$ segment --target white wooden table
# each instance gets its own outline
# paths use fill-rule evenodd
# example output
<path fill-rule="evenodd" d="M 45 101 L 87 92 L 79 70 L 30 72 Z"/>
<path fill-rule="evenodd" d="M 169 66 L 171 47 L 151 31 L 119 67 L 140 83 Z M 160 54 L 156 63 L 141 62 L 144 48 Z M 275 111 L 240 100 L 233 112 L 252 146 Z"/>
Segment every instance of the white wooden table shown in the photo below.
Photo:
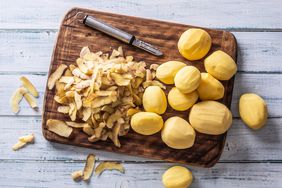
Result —
<path fill-rule="evenodd" d="M 75 6 L 156 19 L 164 20 L 206 27 L 224 29 L 233 32 L 237 39 L 239 46 L 238 72 L 236 78 L 232 106 L 232 111 L 234 115 L 234 123 L 228 134 L 226 146 L 220 161 L 215 167 L 208 169 L 193 167 L 188 167 L 193 171 L 194 177 L 193 187 L 249 187 L 282 187 L 282 59 L 282 0 L 276 0 L 235 0 L 231 1 L 215 0 L 172 0 L 160 1 L 144 0 L 140 1 L 126 0 L 106 0 L 60 0 L 0 0 L 0 132 L 0 187 L 102 187 L 157 188 L 162 187 L 161 180 L 162 173 L 173 164 L 141 158 L 51 143 L 44 139 L 41 132 L 41 112 L 37 113 L 30 109 L 24 100 L 21 105 L 21 112 L 16 116 L 12 114 L 9 105 L 9 98 L 14 90 L 20 85 L 18 78 L 22 75 L 27 76 L 37 87 L 40 93 L 39 104 L 41 109 L 49 62 L 60 22 L 67 10 Z M 268 104 L 270 117 L 266 126 L 258 131 L 252 131 L 245 126 L 238 117 L 237 107 L 239 96 L 246 92 L 254 92 L 260 94 Z M 70 172 L 83 168 L 86 156 L 92 152 L 99 156 L 99 161 L 109 160 L 114 161 L 122 161 L 126 169 L 125 175 L 116 172 L 105 172 L 100 178 L 92 177 L 90 184 L 73 182 L 70 176 Z M 36 135 L 36 143 L 16 152 L 12 151 L 11 146 L 17 142 L 18 137 L 32 132 Z"/>

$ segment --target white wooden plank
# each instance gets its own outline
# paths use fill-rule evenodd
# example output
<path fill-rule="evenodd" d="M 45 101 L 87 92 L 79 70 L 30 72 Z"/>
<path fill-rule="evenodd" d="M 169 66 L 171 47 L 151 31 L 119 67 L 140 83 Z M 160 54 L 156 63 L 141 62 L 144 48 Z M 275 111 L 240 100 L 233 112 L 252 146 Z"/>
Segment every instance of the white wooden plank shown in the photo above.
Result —
<path fill-rule="evenodd" d="M 32 0 L 12 0 L 8 1 L 1 1 L 0 6 L 1 6 L 0 19 L 2 29 L 17 29 L 21 28 L 25 29 L 36 28 L 58 28 L 60 22 L 66 11 L 75 6 L 124 14 L 142 17 L 165 20 L 207 27 L 218 28 L 266 28 L 273 29 L 282 28 L 281 18 L 282 20 L 281 10 L 282 2 L 278 0 L 267 1 L 263 0 L 248 1 L 242 0 L 225 1 L 219 0 L 214 1 L 200 0 L 192 0 L 188 1 L 182 0 L 176 0 L 157 1 L 145 0 L 141 1 L 127 0 L 120 1 L 112 0 L 107 1 L 99 0 L 94 1 L 90 0 L 83 0 L 79 1 L 71 0 L 67 1 L 45 0 L 38 1 Z"/>
<path fill-rule="evenodd" d="M 247 92 L 253 92 L 258 94 L 262 96 L 266 101 L 268 105 L 269 113 L 269 117 L 281 117 L 282 113 L 282 88 L 282 74 L 254 74 L 238 73 L 236 77 L 233 95 L 232 106 L 232 112 L 234 117 L 238 117 L 238 106 L 237 106 L 240 95 Z M 10 109 L 9 104 L 9 99 L 12 94 L 16 88 L 20 86 L 20 83 L 18 79 L 19 75 L 0 75 L 0 98 L 2 99 L 0 102 L 0 115 L 13 115 Z M 45 88 L 46 80 L 47 76 L 37 75 L 25 75 L 32 81 L 39 90 L 40 96 L 38 100 L 39 106 L 39 112 L 36 112 L 32 109 L 29 106 L 25 100 L 22 100 L 21 105 L 20 104 L 22 110 L 19 113 L 19 115 L 39 115 L 41 114 L 43 99 L 43 95 Z"/>
<path fill-rule="evenodd" d="M 282 122 L 282 118 L 270 118 L 262 129 L 255 131 L 249 128 L 239 119 L 233 119 L 233 123 L 231 128 L 228 132 L 226 143 L 223 153 L 219 161 L 265 161 L 272 160 L 277 161 L 282 160 L 282 147 L 281 143 L 282 137 L 282 128 L 281 126 Z"/>
<path fill-rule="evenodd" d="M 2 31 L 0 34 L 0 43 L 2 44 L 0 47 L 0 70 L 1 72 L 5 71 L 9 72 L 14 71 L 47 72 L 49 67 L 52 54 L 53 48 L 55 44 L 55 40 L 57 33 L 51 32 L 8 32 Z"/>
<path fill-rule="evenodd" d="M 88 187 L 111 188 L 115 187 L 126 188 L 142 188 L 147 187 L 162 188 L 161 178 L 163 173 L 168 167 L 172 166 L 172 164 L 163 163 L 143 164 L 124 164 L 126 172 L 123 175 L 116 171 L 106 171 L 100 177 L 93 176 L 89 183 L 83 182 L 74 182 L 69 175 L 76 170 L 83 169 L 84 162 L 74 163 L 30 161 L 21 161 L 11 162 L 1 161 L 0 166 L 1 170 L 0 175 L 0 187 L 37 187 L 41 188 L 46 187 Z M 282 182 L 282 164 L 270 164 L 264 163 L 252 164 L 248 163 L 244 164 L 229 163 L 231 164 L 219 164 L 212 168 L 208 169 L 193 167 L 189 169 L 193 172 L 194 180 L 190 188 L 200 187 L 207 188 L 207 187 L 228 188 L 240 187 L 241 188 L 266 188 L 279 187 Z"/>
<path fill-rule="evenodd" d="M 282 54 L 282 49 L 281 45 L 282 41 L 282 32 L 233 32 L 237 40 L 238 48 L 238 70 L 246 72 L 282 72 L 282 66 L 281 62 Z"/>
<path fill-rule="evenodd" d="M 0 71 L 17 72 L 47 72 L 49 65 L 55 40 L 57 33 L 44 31 L 36 32 L 27 31 L 21 32 L 0 31 L 0 43 L 4 44 L 0 46 Z M 282 32 L 234 32 L 238 43 L 238 67 L 239 71 L 250 72 L 282 72 L 282 65 L 280 61 L 282 58 L 282 48 L 281 44 L 282 40 Z"/>
<path fill-rule="evenodd" d="M 41 117 L 20 117 L 16 118 L 8 117 L 0 117 L 1 126 L 0 149 L 1 157 L 0 155 L 0 160 L 8 159 L 21 160 L 19 159 L 28 160 L 59 160 L 63 161 L 76 160 L 83 160 L 88 153 L 93 152 L 98 155 L 100 160 L 140 161 L 154 161 L 146 158 L 135 157 L 107 152 L 59 144 L 49 142 L 44 139 L 41 130 Z M 221 160 L 222 161 L 253 161 L 251 160 L 260 161 L 277 161 L 282 160 L 282 147 L 281 143 L 282 137 L 282 118 L 273 118 L 268 120 L 267 125 L 262 129 L 258 131 L 254 131 L 248 128 L 238 119 L 234 119 L 232 127 L 228 132 L 227 141 Z M 27 147 L 15 152 L 11 150 L 12 145 L 16 143 L 18 138 L 19 137 L 34 132 L 36 140 L 35 144 L 26 146 Z"/>

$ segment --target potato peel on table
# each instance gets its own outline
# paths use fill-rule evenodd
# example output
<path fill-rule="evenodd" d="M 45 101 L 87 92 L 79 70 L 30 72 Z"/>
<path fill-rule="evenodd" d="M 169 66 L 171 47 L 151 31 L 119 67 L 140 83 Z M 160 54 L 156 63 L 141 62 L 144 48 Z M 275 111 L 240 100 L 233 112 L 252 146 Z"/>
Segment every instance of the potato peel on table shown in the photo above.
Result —
<path fill-rule="evenodd" d="M 27 94 L 27 89 L 23 87 L 21 87 L 17 89 L 13 94 L 10 99 L 10 104 L 11 108 L 14 113 L 18 113 L 20 109 L 19 104 L 23 97 L 26 92 Z"/>
<path fill-rule="evenodd" d="M 97 176 L 101 175 L 102 172 L 106 170 L 116 170 L 121 172 L 122 174 L 123 172 L 124 174 L 125 170 L 122 164 L 117 162 L 101 162 L 95 169 L 95 175 L 99 175 Z"/>
<path fill-rule="evenodd" d="M 32 107 L 33 109 L 37 109 L 38 107 L 37 103 L 35 99 L 31 94 L 27 93 L 25 93 L 24 96 L 25 100 L 27 101 L 31 108 Z"/>
<path fill-rule="evenodd" d="M 22 76 L 21 78 L 20 76 L 20 80 L 22 84 L 33 96 L 37 98 L 39 95 L 39 94 L 36 88 L 35 87 L 26 77 Z"/>
<path fill-rule="evenodd" d="M 82 179 L 83 177 L 83 171 L 81 170 L 77 170 L 79 171 L 74 171 L 71 175 L 73 180 L 76 181 L 78 181 Z"/>
<path fill-rule="evenodd" d="M 83 170 L 83 179 L 84 181 L 88 181 L 90 178 L 93 172 L 95 165 L 95 155 L 93 154 L 89 154 L 87 157 L 85 166 Z"/>
<path fill-rule="evenodd" d="M 38 106 L 35 98 L 33 97 L 38 97 L 39 95 L 37 90 L 34 86 L 26 77 L 23 76 L 19 78 L 22 84 L 22 86 L 17 89 L 16 90 L 12 95 L 10 99 L 10 104 L 12 111 L 16 114 L 18 113 L 20 109 L 19 104 L 24 96 L 25 99 L 32 108 L 36 110 L 38 109 Z"/>
<path fill-rule="evenodd" d="M 23 147 L 28 143 L 33 143 L 34 141 L 34 134 L 28 134 L 30 135 L 23 136 L 19 138 L 19 141 L 11 148 L 15 151 L 18 150 Z"/>

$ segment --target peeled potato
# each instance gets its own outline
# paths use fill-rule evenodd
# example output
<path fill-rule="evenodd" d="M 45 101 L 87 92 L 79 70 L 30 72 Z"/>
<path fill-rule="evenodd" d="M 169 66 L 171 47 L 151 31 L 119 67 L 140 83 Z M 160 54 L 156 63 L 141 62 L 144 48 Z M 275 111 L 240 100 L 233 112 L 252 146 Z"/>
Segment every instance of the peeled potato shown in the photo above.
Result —
<path fill-rule="evenodd" d="M 144 109 L 148 112 L 153 112 L 158 114 L 162 114 L 166 111 L 167 105 L 167 100 L 164 91 L 158 86 L 149 86 L 149 87 L 145 89 L 145 91 L 143 95 L 143 103 Z"/>
<path fill-rule="evenodd" d="M 208 73 L 201 73 L 201 79 L 200 84 L 197 90 L 200 99 L 203 100 L 216 100 L 221 99 L 224 95 L 224 91 L 225 91 L 224 87 L 221 82 Z"/>
<path fill-rule="evenodd" d="M 230 56 L 226 53 L 220 50 L 214 52 L 210 55 L 204 60 L 204 64 L 206 71 L 214 77 L 219 80 L 229 80 L 237 71 L 237 66 L 234 60 L 233 60 L 231 56 Z"/>
<path fill-rule="evenodd" d="M 178 61 L 169 61 L 167 62 L 162 64 L 157 68 L 156 73 L 156 77 L 161 81 L 164 83 L 169 84 L 174 84 L 174 78 L 177 72 L 182 68 L 186 66 L 186 64 L 182 62 Z"/>
<path fill-rule="evenodd" d="M 185 67 L 184 67 L 178 71 L 174 79 L 175 83 L 175 86 L 183 93 L 190 93 L 196 90 L 198 87 L 200 83 L 201 77 L 200 71 L 195 67 L 193 66 L 187 66 Z"/>
<path fill-rule="evenodd" d="M 239 102 L 239 111 L 241 119 L 242 119 L 247 126 L 253 129 L 259 129 L 264 126 L 267 120 L 268 114 L 267 106 L 264 100 L 259 96 L 253 93 L 246 93 L 241 96 Z"/>
<path fill-rule="evenodd" d="M 166 188 L 188 188 L 191 184 L 193 180 L 193 178 L 192 174 L 187 168 L 180 166 L 174 166 L 170 168 L 163 174 L 162 179 L 163 184 L 165 187 Z"/>
<path fill-rule="evenodd" d="M 232 115 L 229 109 L 224 105 L 216 101 L 203 101 L 193 105 L 193 106 L 190 111 L 189 117 L 189 121 L 192 127 L 196 130 L 201 133 L 213 135 L 219 135 L 224 133 L 231 127 L 232 121 Z"/>
<path fill-rule="evenodd" d="M 176 149 L 184 149 L 192 147 L 194 144 L 196 134 L 194 130 L 188 122 L 180 117 L 175 116 L 170 118 L 165 121 L 164 127 L 161 133 L 161 137 L 164 143 L 170 147 Z"/>
<path fill-rule="evenodd" d="M 161 116 L 155 113 L 151 112 L 139 112 L 135 114 L 134 114 L 131 119 L 131 126 L 134 131 L 140 134 L 145 135 L 150 135 L 154 134 L 158 132 L 162 129 L 163 125 L 163 120 Z"/>
<path fill-rule="evenodd" d="M 175 87 L 169 91 L 168 98 L 169 105 L 174 109 L 180 111 L 184 111 L 189 109 L 192 105 L 196 103 L 198 99 L 198 95 L 196 91 L 194 91 L 191 93 L 186 94 L 181 92 L 180 90 Z"/>
<path fill-rule="evenodd" d="M 207 54 L 211 47 L 211 38 L 210 36 L 205 30 L 201 29 L 191 28 L 193 29 L 189 29 L 182 34 L 178 42 L 178 49 L 181 55 L 187 59 L 190 60 L 198 60 L 202 58 Z"/>

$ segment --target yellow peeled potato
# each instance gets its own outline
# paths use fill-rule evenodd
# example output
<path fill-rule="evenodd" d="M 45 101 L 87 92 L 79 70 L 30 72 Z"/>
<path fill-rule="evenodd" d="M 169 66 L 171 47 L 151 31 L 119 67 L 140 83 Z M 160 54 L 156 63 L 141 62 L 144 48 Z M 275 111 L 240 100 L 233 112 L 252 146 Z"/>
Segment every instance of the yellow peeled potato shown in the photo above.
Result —
<path fill-rule="evenodd" d="M 213 135 L 219 135 L 225 133 L 230 127 L 232 123 L 232 115 L 229 109 L 224 105 L 216 101 L 203 101 L 193 105 L 193 106 L 190 111 L 189 117 L 189 121 L 192 127 L 197 131 L 201 133 Z"/>
<path fill-rule="evenodd" d="M 267 106 L 264 100 L 259 96 L 253 93 L 246 93 L 241 96 L 239 102 L 239 113 L 241 118 L 247 126 L 253 129 L 259 129 L 264 126 L 266 122 L 268 117 L 268 113 Z"/>
<path fill-rule="evenodd" d="M 198 60 L 202 58 L 207 54 L 211 47 L 212 41 L 211 43 L 211 38 L 210 36 L 205 30 L 201 29 L 191 28 L 193 29 L 189 29 L 182 34 L 178 42 L 178 49 L 181 55 L 187 59 L 190 60 Z"/>
<path fill-rule="evenodd" d="M 175 86 L 183 93 L 190 93 L 197 89 L 200 83 L 201 77 L 200 71 L 195 67 L 193 66 L 186 66 L 184 67 L 178 71 L 174 79 L 175 83 Z"/>
<path fill-rule="evenodd" d="M 166 111 L 167 105 L 167 100 L 164 91 L 158 86 L 150 86 L 146 88 L 144 92 L 142 102 L 143 100 L 143 106 L 146 112 L 153 112 L 158 114 L 162 114 Z"/>
<path fill-rule="evenodd" d="M 135 114 L 134 114 L 131 119 L 131 128 L 136 132 L 143 135 L 150 135 L 154 134 L 158 132 L 162 129 L 163 125 L 163 120 L 161 116 L 155 113 L 151 112 L 139 112 Z"/>
<path fill-rule="evenodd" d="M 189 123 L 185 120 L 179 117 L 175 116 L 170 118 L 165 121 L 164 127 L 161 133 L 161 136 L 164 143 L 170 147 L 176 149 L 186 149 L 192 147 L 194 144 L 196 134 L 194 130 Z"/>
<path fill-rule="evenodd" d="M 224 87 L 220 81 L 219 81 L 208 73 L 201 73 L 201 79 L 200 84 L 197 90 L 198 92 L 199 98 L 202 100 L 216 100 L 221 99 L 224 95 Z"/>
<path fill-rule="evenodd" d="M 229 80 L 237 71 L 237 66 L 234 60 L 226 53 L 220 50 L 214 52 L 210 55 L 204 60 L 204 64 L 206 71 L 214 77 L 219 80 Z"/>
<path fill-rule="evenodd" d="M 180 166 L 174 166 L 165 171 L 165 172 L 162 177 L 162 181 L 165 188 L 188 188 L 191 184 L 193 180 L 193 178 L 192 174 L 187 168 Z"/>
<path fill-rule="evenodd" d="M 186 66 L 186 64 L 182 62 L 178 61 L 169 61 L 167 62 L 162 64 L 157 68 L 156 73 L 156 77 L 162 82 L 166 84 L 174 84 L 174 78 L 177 72 L 182 68 Z"/>
<path fill-rule="evenodd" d="M 170 106 L 174 109 L 179 111 L 183 111 L 187 110 L 196 103 L 198 99 L 198 95 L 196 91 L 191 92 L 186 94 L 181 92 L 180 90 L 175 87 L 174 87 L 169 91 L 168 96 L 168 102 Z"/>

